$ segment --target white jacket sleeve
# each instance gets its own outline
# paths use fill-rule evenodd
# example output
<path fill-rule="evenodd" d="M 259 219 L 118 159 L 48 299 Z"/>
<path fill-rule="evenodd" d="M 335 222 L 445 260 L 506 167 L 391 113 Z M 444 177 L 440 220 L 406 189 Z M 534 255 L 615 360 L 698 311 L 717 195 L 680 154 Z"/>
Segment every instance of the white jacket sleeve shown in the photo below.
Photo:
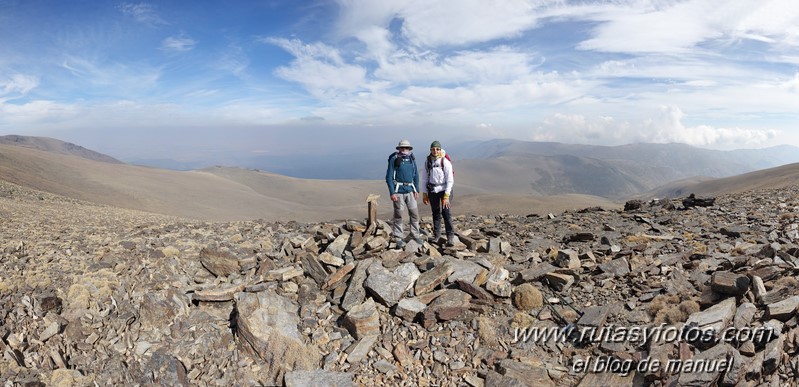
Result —
<path fill-rule="evenodd" d="M 420 186 L 418 190 L 421 193 L 428 193 L 427 186 L 427 184 L 429 180 L 429 173 L 426 166 L 427 166 L 427 158 L 425 158 L 423 162 L 422 168 L 423 170 L 421 174 L 420 172 L 421 180 Z"/>
<path fill-rule="evenodd" d="M 447 159 L 443 157 L 443 170 L 445 177 L 446 186 L 445 187 L 445 193 L 450 196 L 454 183 L 454 175 L 452 166 L 451 162 Z"/>

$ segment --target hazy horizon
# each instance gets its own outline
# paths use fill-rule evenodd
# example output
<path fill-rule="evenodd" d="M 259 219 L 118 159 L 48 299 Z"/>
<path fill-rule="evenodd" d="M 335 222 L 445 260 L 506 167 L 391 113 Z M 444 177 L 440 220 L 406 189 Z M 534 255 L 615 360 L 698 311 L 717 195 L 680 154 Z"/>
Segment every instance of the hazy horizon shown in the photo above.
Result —
<path fill-rule="evenodd" d="M 710 149 L 740 149 L 799 144 L 799 11 L 790 0 L 761 2 L 689 0 L 683 1 L 509 1 L 498 7 L 477 0 L 425 2 L 414 0 L 383 2 L 356 0 L 204 2 L 191 8 L 181 1 L 133 2 L 106 0 L 88 3 L 47 0 L 35 2 L 0 0 L 0 134 L 47 136 L 67 141 L 125 160 L 144 159 L 198 160 L 224 155 L 307 155 L 370 150 L 386 153 L 403 137 L 424 148 L 434 139 L 447 143 L 498 138 L 598 145 L 677 142 Z"/>

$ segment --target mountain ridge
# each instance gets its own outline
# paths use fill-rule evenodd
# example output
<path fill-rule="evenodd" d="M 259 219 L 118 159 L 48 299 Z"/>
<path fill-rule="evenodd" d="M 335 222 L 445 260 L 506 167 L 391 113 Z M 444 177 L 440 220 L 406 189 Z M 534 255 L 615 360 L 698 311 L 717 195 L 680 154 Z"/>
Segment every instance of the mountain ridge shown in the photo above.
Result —
<path fill-rule="evenodd" d="M 667 182 L 700 177 L 720 178 L 778 166 L 799 161 L 799 148 L 786 145 L 760 149 L 743 149 L 727 151 L 703 149 L 680 143 L 662 144 L 641 143 L 612 146 L 604 146 L 525 141 L 508 139 L 445 144 L 445 148 L 453 159 L 456 170 L 478 171 L 476 174 L 458 174 L 457 186 L 466 186 L 478 192 L 505 191 L 520 195 L 557 195 L 567 193 L 578 193 L 612 198 L 618 200 L 650 191 Z M 393 151 L 390 147 L 384 153 L 370 149 L 349 154 L 345 153 L 272 156 L 268 155 L 223 157 L 221 164 L 269 171 L 283 175 L 310 179 L 359 180 L 383 179 L 385 171 L 387 155 Z M 188 169 L 199 164 L 190 161 L 151 160 L 144 165 Z M 417 145 L 416 157 L 420 168 L 427 153 L 425 148 Z"/>
<path fill-rule="evenodd" d="M 48 137 L 25 136 L 19 135 L 5 135 L 0 137 L 0 144 L 11 145 L 23 147 L 56 153 L 72 155 L 96 161 L 117 164 L 123 164 L 123 162 L 111 156 L 68 142 Z"/>
<path fill-rule="evenodd" d="M 391 206 L 388 202 L 384 180 L 340 180 L 300 179 L 258 170 L 229 167 L 215 167 L 191 171 L 176 171 L 126 164 L 106 163 L 73 155 L 21 146 L 0 144 L 0 179 L 19 185 L 76 199 L 130 209 L 188 218 L 218 221 L 246 220 L 261 218 L 277 220 L 317 221 L 335 219 L 360 219 L 366 212 L 366 197 L 371 194 L 383 194 L 378 212 L 382 218 L 390 218 Z M 490 211 L 506 213 L 541 213 L 562 211 L 577 207 L 600 206 L 615 208 L 618 204 L 608 199 L 585 195 L 572 195 L 565 199 L 561 197 L 534 197 L 510 193 L 501 199 L 492 196 L 490 205 L 481 202 L 480 197 L 486 193 L 462 184 L 457 188 L 455 201 L 459 202 L 458 213 L 486 213 Z"/>
<path fill-rule="evenodd" d="M 24 186 L 77 199 L 126 208 L 189 218 L 213 220 L 239 220 L 259 218 L 282 220 L 314 220 L 360 218 L 365 212 L 365 198 L 370 194 L 386 195 L 382 164 L 373 167 L 381 169 L 379 179 L 362 180 L 318 179 L 298 178 L 252 168 L 218 166 L 188 171 L 175 171 L 108 161 L 114 159 L 78 146 L 53 139 L 4 136 L 5 143 L 0 144 L 0 179 Z M 769 169 L 720 180 L 696 176 L 670 180 L 675 167 L 588 157 L 603 153 L 612 154 L 610 150 L 588 146 L 551 143 L 544 144 L 497 140 L 495 150 L 488 146 L 480 150 L 494 158 L 474 159 L 459 159 L 455 155 L 456 181 L 453 199 L 458 213 L 476 213 L 541 214 L 585 207 L 617 208 L 624 200 L 640 197 L 676 197 L 690 193 L 709 194 L 737 192 L 748 187 L 782 186 L 799 164 L 790 164 L 778 169 Z M 550 146 L 550 155 L 525 154 L 525 148 Z M 675 149 L 692 150 L 687 146 L 655 145 L 650 148 L 664 150 Z M 381 217 L 390 217 L 391 205 L 383 204 L 377 208 Z M 581 151 L 588 156 L 564 154 L 556 148 Z M 637 149 L 639 154 L 628 154 L 628 158 L 642 157 L 641 147 L 622 147 L 619 149 Z M 706 158 L 707 154 L 690 159 L 686 163 Z M 788 154 L 796 148 L 787 147 L 782 150 Z M 749 152 L 759 158 L 763 152 Z"/>

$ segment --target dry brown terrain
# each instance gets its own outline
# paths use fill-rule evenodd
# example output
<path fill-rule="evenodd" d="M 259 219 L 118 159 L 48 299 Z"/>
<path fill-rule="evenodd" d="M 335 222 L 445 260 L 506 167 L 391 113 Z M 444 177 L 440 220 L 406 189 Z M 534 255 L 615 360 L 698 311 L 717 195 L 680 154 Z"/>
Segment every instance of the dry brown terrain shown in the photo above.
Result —
<path fill-rule="evenodd" d="M 766 169 L 730 177 L 717 179 L 691 179 L 678 181 L 666 185 L 645 196 L 664 198 L 676 198 L 686 196 L 693 193 L 699 196 L 716 196 L 728 194 L 736 194 L 748 191 L 764 189 L 776 189 L 788 187 L 799 182 L 799 164 L 795 163 L 774 168 Z"/>
<path fill-rule="evenodd" d="M 365 198 L 370 194 L 380 194 L 379 215 L 384 218 L 390 216 L 391 206 L 388 201 L 387 190 L 382 180 L 328 180 L 298 179 L 255 170 L 219 167 L 196 171 L 175 171 L 97 161 L 74 155 L 20 146 L 0 144 L 0 180 L 72 198 L 130 209 L 202 220 L 222 221 L 256 219 L 310 221 L 362 218 L 366 212 Z M 590 206 L 619 207 L 617 203 L 605 199 L 583 195 L 540 197 L 515 193 L 487 192 L 465 184 L 456 186 L 457 201 L 454 212 L 464 214 L 487 214 L 499 212 L 511 214 L 541 214 Z M 461 169 L 458 177 L 470 182 L 468 169 Z"/>

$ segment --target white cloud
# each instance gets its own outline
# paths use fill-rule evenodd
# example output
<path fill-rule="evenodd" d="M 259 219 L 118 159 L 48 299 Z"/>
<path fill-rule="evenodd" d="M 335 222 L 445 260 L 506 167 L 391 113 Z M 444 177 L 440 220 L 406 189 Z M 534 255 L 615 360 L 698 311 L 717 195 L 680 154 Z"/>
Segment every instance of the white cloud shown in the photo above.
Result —
<path fill-rule="evenodd" d="M 300 83 L 314 96 L 326 100 L 345 94 L 349 94 L 363 89 L 366 85 L 366 70 L 360 66 L 345 63 L 337 49 L 321 43 L 305 44 L 297 40 L 275 39 L 268 39 L 268 41 L 279 46 L 292 53 L 295 57 L 291 64 L 277 69 L 276 73 L 283 78 Z"/>
<path fill-rule="evenodd" d="M 799 93 L 799 73 L 797 73 L 793 78 L 785 82 L 784 85 L 785 89 L 790 92 L 795 93 Z"/>
<path fill-rule="evenodd" d="M 766 42 L 777 42 L 795 46 L 799 41 L 799 9 L 793 0 L 750 1 L 746 0 L 697 0 L 660 2 L 651 0 L 639 1 L 632 0 L 613 4 L 603 8 L 574 8 L 571 17 L 585 18 L 599 22 L 592 37 L 580 43 L 579 48 L 607 52 L 634 53 L 684 53 L 699 47 L 703 43 L 714 41 L 722 43 L 738 40 L 754 40 Z M 586 13 L 574 12 L 581 9 Z"/>
<path fill-rule="evenodd" d="M 17 133 L 22 133 L 28 128 L 32 129 L 46 125 L 61 125 L 66 121 L 73 119 L 78 116 L 79 109 L 76 105 L 70 104 L 63 104 L 45 100 L 38 100 L 23 104 L 4 104 L 0 103 L 0 128 Z"/>
<path fill-rule="evenodd" d="M 133 17 L 138 22 L 151 25 L 163 25 L 168 23 L 161 18 L 152 4 L 142 3 L 124 3 L 119 5 L 119 9 L 126 15 Z"/>
<path fill-rule="evenodd" d="M 239 78 L 244 79 L 248 77 L 246 71 L 250 65 L 250 60 L 241 47 L 236 45 L 229 45 L 219 58 L 213 64 L 216 69 L 228 72 Z"/>
<path fill-rule="evenodd" d="M 160 70 L 141 65 L 135 66 L 122 63 L 114 63 L 108 64 L 80 57 L 68 57 L 61 63 L 61 67 L 69 71 L 76 78 L 69 83 L 75 87 L 82 87 L 84 93 L 98 93 L 133 97 L 141 95 L 153 89 L 162 75 Z M 95 89 L 86 89 L 89 85 Z"/>
<path fill-rule="evenodd" d="M 528 140 L 539 141 L 553 141 L 569 143 L 616 145 L 639 142 L 650 143 L 682 143 L 701 147 L 720 148 L 755 147 L 764 145 L 776 137 L 779 131 L 771 129 L 758 129 L 735 127 L 715 127 L 711 125 L 703 125 L 688 126 L 684 124 L 685 115 L 679 106 L 660 106 L 659 111 L 646 114 L 651 117 L 640 120 L 621 120 L 608 116 L 588 116 L 580 114 L 555 114 L 543 120 L 541 125 L 528 135 Z"/>
<path fill-rule="evenodd" d="M 435 54 L 417 55 L 402 51 L 398 52 L 383 63 L 374 72 L 375 77 L 398 84 L 411 84 L 422 83 L 436 85 L 461 85 L 487 83 L 507 83 L 512 82 L 528 75 L 532 72 L 537 62 L 534 55 L 516 51 L 508 47 L 497 47 L 492 49 L 483 51 L 464 51 L 455 53 L 451 56 L 441 57 Z"/>
<path fill-rule="evenodd" d="M 0 77 L 0 103 L 12 99 L 18 98 L 27 94 L 39 85 L 39 81 L 38 77 L 22 74 L 14 74 L 5 80 Z"/>
<path fill-rule="evenodd" d="M 762 144 L 776 136 L 776 131 L 772 130 L 735 128 L 720 128 L 707 125 L 699 125 L 687 128 L 682 122 L 684 115 L 681 109 L 676 106 L 664 106 L 660 115 L 651 121 L 649 125 L 654 135 L 651 141 L 661 143 L 675 142 L 698 146 L 750 146 Z"/>
<path fill-rule="evenodd" d="M 421 47 L 456 46 L 467 44 L 485 42 L 501 38 L 515 37 L 524 31 L 535 27 L 538 21 L 538 13 L 541 6 L 555 2 L 549 1 L 505 0 L 500 4 L 479 0 L 449 0 L 432 2 L 423 0 L 407 1 L 398 16 L 403 20 L 402 29 L 403 35 L 415 45 Z"/>
<path fill-rule="evenodd" d="M 21 121 L 23 112 L 30 114 L 29 122 L 59 122 L 59 126 L 226 126 L 274 124 L 319 117 L 330 128 L 346 125 L 380 127 L 390 124 L 410 129 L 457 128 L 475 135 L 554 141 L 608 144 L 681 141 L 704 147 L 771 142 L 776 132 L 783 136 L 799 118 L 799 72 L 799 9 L 793 0 L 580 0 L 510 0 L 502 2 L 478 0 L 335 0 L 340 6 L 332 30 L 310 28 L 310 20 L 322 28 L 330 25 L 308 12 L 302 28 L 275 30 L 264 24 L 260 33 L 297 33 L 260 40 L 286 50 L 292 58 L 251 51 L 251 37 L 236 34 L 249 29 L 214 23 L 231 18 L 215 18 L 202 26 L 190 25 L 200 14 L 179 21 L 190 33 L 132 30 L 129 23 L 144 23 L 157 28 L 168 24 L 159 14 L 185 17 L 169 4 L 132 1 L 115 9 L 129 21 L 120 28 L 119 19 L 71 26 L 75 32 L 56 37 L 59 44 L 28 60 L 32 67 L 17 63 L 15 57 L 26 50 L 4 48 L 9 55 L 0 55 L 0 110 L 0 125 Z M 192 53 L 188 55 L 152 55 L 152 46 L 169 53 Z M 321 37 L 319 41 L 299 39 L 306 33 Z M 292 83 L 275 82 L 270 74 Z M 43 97 L 56 102 L 30 100 Z M 13 99 L 17 105 L 2 105 Z M 46 59 L 57 62 L 55 69 Z"/>
<path fill-rule="evenodd" d="M 182 34 L 181 35 L 169 37 L 165 38 L 162 42 L 161 47 L 163 50 L 168 51 L 183 52 L 190 51 L 194 48 L 197 43 L 195 40 Z"/>
<path fill-rule="evenodd" d="M 578 48 L 608 52 L 642 53 L 651 52 L 682 52 L 709 37 L 716 37 L 720 34 L 709 25 L 707 14 L 711 11 L 711 5 L 706 2 L 685 2 L 671 7 L 655 8 L 645 1 L 628 8 L 631 4 L 610 7 L 607 11 L 600 14 L 597 18 L 600 23 L 595 29 L 593 37 L 580 43 Z"/>

